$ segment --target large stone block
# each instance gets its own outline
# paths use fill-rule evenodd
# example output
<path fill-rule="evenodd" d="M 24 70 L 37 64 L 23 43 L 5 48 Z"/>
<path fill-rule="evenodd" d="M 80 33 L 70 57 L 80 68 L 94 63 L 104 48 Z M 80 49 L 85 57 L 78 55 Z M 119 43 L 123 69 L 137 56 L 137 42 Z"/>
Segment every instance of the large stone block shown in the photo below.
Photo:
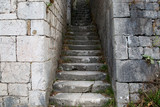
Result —
<path fill-rule="evenodd" d="M 115 59 L 128 59 L 127 45 L 127 41 L 126 37 L 122 36 L 115 36 L 115 38 L 113 39 L 115 39 L 114 43 L 115 47 L 114 52 L 115 52 L 114 56 L 115 54 Z"/>
<path fill-rule="evenodd" d="M 7 88 L 7 84 L 0 83 L 0 96 L 3 96 L 8 95 Z M 1 101 L 0 100 L 0 102 L 1 102 Z"/>
<path fill-rule="evenodd" d="M 0 27 L 1 31 L 0 29 L 0 35 L 26 35 L 27 33 L 27 25 L 25 21 L 23 20 L 0 20 Z"/>
<path fill-rule="evenodd" d="M 139 18 L 114 18 L 113 22 L 114 26 L 114 33 L 112 34 L 117 35 L 147 35 L 149 36 L 153 34 L 152 21 L 151 19 Z"/>
<path fill-rule="evenodd" d="M 16 13 L 9 13 L 7 14 L 0 14 L 0 19 L 17 19 Z"/>
<path fill-rule="evenodd" d="M 18 61 L 45 61 L 49 59 L 51 55 L 51 53 L 49 47 L 50 43 L 50 39 L 43 36 L 20 36 L 22 37 L 17 37 L 17 53 Z"/>
<path fill-rule="evenodd" d="M 120 83 L 116 82 L 116 101 L 119 103 L 129 103 L 129 88 L 128 83 Z M 123 90 L 123 91 L 122 92 L 122 90 Z"/>
<path fill-rule="evenodd" d="M 42 91 L 30 91 L 29 94 L 29 104 L 31 107 L 36 106 L 48 107 L 47 106 L 47 101 L 46 96 L 46 92 Z"/>
<path fill-rule="evenodd" d="M 148 10 L 156 11 L 159 10 L 159 4 L 157 3 L 145 3 L 145 9 Z"/>
<path fill-rule="evenodd" d="M 148 47 L 144 48 L 144 54 L 150 56 L 154 59 L 160 59 L 160 52 L 158 51 L 160 51 L 158 47 L 152 48 L 146 48 Z"/>
<path fill-rule="evenodd" d="M 20 97 L 20 103 L 23 104 L 27 104 L 28 105 L 29 101 L 29 98 L 27 97 Z M 27 106 L 25 106 L 27 107 L 29 106 Z"/>
<path fill-rule="evenodd" d="M 28 85 L 26 84 L 10 84 L 9 83 L 8 88 L 9 95 L 18 96 L 28 96 Z"/>
<path fill-rule="evenodd" d="M 113 28 L 114 32 L 114 35 L 133 35 L 134 33 L 133 24 L 129 18 L 114 18 L 113 20 L 114 30 Z"/>
<path fill-rule="evenodd" d="M 116 77 L 118 82 L 140 82 L 138 81 L 145 82 L 150 81 L 154 79 L 155 78 L 154 74 L 155 70 L 152 70 L 152 66 L 147 64 L 145 61 L 141 60 L 131 60 L 123 61 L 117 60 L 116 63 Z"/>
<path fill-rule="evenodd" d="M 9 96 L 10 97 L 5 97 L 4 100 L 4 107 L 17 107 L 19 104 L 19 99 L 17 97 L 13 97 Z"/>
<path fill-rule="evenodd" d="M 52 69 L 54 65 L 53 66 L 52 61 L 47 61 L 49 62 L 41 63 L 32 63 L 31 68 L 32 66 L 32 89 L 35 90 L 46 90 L 51 84 L 53 80 L 53 73 L 56 72 L 52 70 L 54 69 Z"/>
<path fill-rule="evenodd" d="M 129 84 L 130 92 L 131 93 L 133 94 L 134 93 L 139 93 L 139 89 L 140 90 L 146 91 L 146 85 L 142 83 L 131 83 Z"/>
<path fill-rule="evenodd" d="M 3 82 L 12 83 L 16 83 L 14 82 L 19 83 L 28 83 L 30 78 L 30 64 L 28 63 L 21 63 L 17 62 L 11 63 L 3 63 L 2 61 L 1 66 L 2 75 L 1 73 L 2 79 L 1 81 Z"/>
<path fill-rule="evenodd" d="M 5 12 L 9 13 L 10 11 L 10 0 L 0 0 L 0 13 L 5 13 Z"/>
<path fill-rule="evenodd" d="M 139 44 L 139 38 L 135 36 L 129 36 L 128 39 L 128 43 L 129 47 L 135 47 L 139 46 L 140 42 Z"/>
<path fill-rule="evenodd" d="M 50 26 L 46 21 L 42 20 L 32 20 L 31 23 L 31 31 L 32 35 L 41 35 L 50 36 Z"/>
<path fill-rule="evenodd" d="M 18 4 L 18 18 L 23 19 L 46 19 L 46 4 L 43 2 L 21 2 L 19 3 Z"/>
<path fill-rule="evenodd" d="M 152 46 L 152 42 L 150 37 L 148 37 L 140 36 L 139 38 L 140 46 Z"/>
<path fill-rule="evenodd" d="M 143 48 L 141 47 L 132 47 L 130 48 L 129 49 L 129 59 L 142 59 L 143 52 Z"/>
<path fill-rule="evenodd" d="M 113 17 L 129 17 L 130 16 L 129 5 L 128 3 L 113 3 L 113 8 L 112 6 L 113 10 Z"/>
<path fill-rule="evenodd" d="M 133 19 L 131 20 L 134 26 L 133 25 L 133 29 L 135 33 L 133 34 L 140 35 L 144 35 L 151 36 L 153 34 L 152 19 L 146 18 L 136 18 L 138 19 Z"/>
<path fill-rule="evenodd" d="M 16 48 L 15 43 L 16 45 L 15 41 L 16 43 L 15 37 L 0 37 L 0 61 L 16 61 Z"/>
<path fill-rule="evenodd" d="M 143 17 L 144 16 L 146 18 L 150 18 L 155 19 L 159 16 L 158 15 L 157 11 L 144 11 Z"/>

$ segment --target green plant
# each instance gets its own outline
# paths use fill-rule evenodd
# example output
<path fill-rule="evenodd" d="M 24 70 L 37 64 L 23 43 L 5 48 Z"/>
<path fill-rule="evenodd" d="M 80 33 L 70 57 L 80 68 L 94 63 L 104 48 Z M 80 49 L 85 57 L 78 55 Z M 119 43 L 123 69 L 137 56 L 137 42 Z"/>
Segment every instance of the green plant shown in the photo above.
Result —
<path fill-rule="evenodd" d="M 64 58 L 62 62 L 63 63 L 70 63 L 71 61 L 72 60 L 68 58 Z"/>
<path fill-rule="evenodd" d="M 103 65 L 100 69 L 100 71 L 106 71 L 107 73 L 108 69 L 108 66 L 107 65 Z"/>
<path fill-rule="evenodd" d="M 146 61 L 148 64 L 154 64 L 155 62 L 152 57 L 147 55 L 143 55 L 143 59 L 144 57 Z"/>
<path fill-rule="evenodd" d="M 154 40 L 153 41 L 153 46 L 158 46 L 160 43 L 160 37 L 156 35 L 154 36 L 156 36 Z M 159 45 L 159 47 L 160 47 L 160 46 Z"/>
<path fill-rule="evenodd" d="M 129 107 L 136 107 L 136 106 L 132 101 L 126 106 Z"/>
<path fill-rule="evenodd" d="M 105 82 L 111 83 L 111 80 L 109 74 L 107 74 L 105 80 L 107 81 Z"/>
<path fill-rule="evenodd" d="M 115 99 L 110 99 L 101 107 L 116 107 L 116 103 Z"/>

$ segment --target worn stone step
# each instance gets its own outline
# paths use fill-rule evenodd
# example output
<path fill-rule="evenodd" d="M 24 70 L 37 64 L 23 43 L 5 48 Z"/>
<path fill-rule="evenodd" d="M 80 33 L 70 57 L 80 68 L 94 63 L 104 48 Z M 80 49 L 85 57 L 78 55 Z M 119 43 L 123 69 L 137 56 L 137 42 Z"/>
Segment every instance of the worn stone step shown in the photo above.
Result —
<path fill-rule="evenodd" d="M 65 40 L 64 43 L 67 44 L 81 45 L 95 45 L 100 44 L 100 41 L 98 40 Z"/>
<path fill-rule="evenodd" d="M 91 23 L 72 23 L 72 25 L 79 26 L 84 26 L 89 24 Z"/>
<path fill-rule="evenodd" d="M 62 55 L 75 56 L 97 56 L 102 55 L 101 51 L 99 50 L 65 50 L 67 51 L 62 51 Z"/>
<path fill-rule="evenodd" d="M 71 80 L 82 81 L 86 81 L 84 80 L 88 81 L 92 80 L 96 81 L 97 80 L 105 80 L 106 79 L 106 75 L 108 74 L 98 71 L 63 71 L 58 73 L 57 74 L 57 78 L 61 80 Z"/>
<path fill-rule="evenodd" d="M 70 35 L 79 36 L 97 36 L 97 33 L 93 31 L 88 31 L 90 32 L 85 31 L 87 32 L 67 32 L 68 35 L 66 36 Z"/>
<path fill-rule="evenodd" d="M 68 62 L 73 63 L 97 63 L 102 62 L 102 57 L 100 56 L 64 56 L 61 58 L 63 62 L 68 63 Z"/>
<path fill-rule="evenodd" d="M 65 44 L 63 48 L 63 49 L 67 47 L 67 49 L 72 50 L 101 50 L 101 46 L 97 44 L 98 45 L 73 45 Z"/>
<path fill-rule="evenodd" d="M 65 39 L 76 40 L 99 40 L 99 37 L 97 36 L 65 36 Z"/>
<path fill-rule="evenodd" d="M 75 70 L 80 71 L 78 70 L 87 71 L 99 71 L 104 64 L 102 63 L 63 63 L 60 65 L 60 69 L 63 71 L 70 71 L 74 70 L 77 71 Z"/>
<path fill-rule="evenodd" d="M 71 93 L 85 93 L 94 92 L 94 93 L 105 89 L 111 85 L 102 81 L 71 81 L 63 80 L 59 80 L 57 81 L 53 84 L 53 88 L 55 92 Z"/>
<path fill-rule="evenodd" d="M 73 28 L 75 29 L 71 28 L 68 28 L 68 31 L 71 32 L 92 32 L 97 30 L 94 28 L 84 28 L 86 29 L 80 28 Z"/>
<path fill-rule="evenodd" d="M 92 93 L 59 93 L 54 96 L 51 96 L 50 98 L 50 102 L 53 103 L 55 103 L 60 106 L 69 106 L 69 107 L 73 106 L 75 107 L 75 106 L 79 107 L 77 106 L 90 107 L 100 107 L 104 105 L 110 98 L 108 97 L 106 97 L 100 94 Z"/>
<path fill-rule="evenodd" d="M 83 26 L 74 26 L 70 25 L 72 26 L 68 26 L 68 29 L 94 29 L 92 28 L 96 29 L 95 25 L 91 25 Z"/>

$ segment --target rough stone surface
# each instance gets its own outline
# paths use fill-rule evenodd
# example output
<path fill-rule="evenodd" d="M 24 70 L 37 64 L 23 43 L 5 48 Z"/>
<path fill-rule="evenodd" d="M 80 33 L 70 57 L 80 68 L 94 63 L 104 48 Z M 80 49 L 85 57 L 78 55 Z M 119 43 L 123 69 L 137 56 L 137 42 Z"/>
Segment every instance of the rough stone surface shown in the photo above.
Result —
<path fill-rule="evenodd" d="M 106 97 L 105 97 L 100 94 L 87 93 L 81 94 L 83 93 L 59 93 L 55 96 L 51 97 L 51 99 L 55 102 L 56 102 L 60 105 L 64 105 L 62 106 L 66 105 L 71 106 L 76 106 L 74 105 L 78 106 L 80 105 L 83 106 L 90 106 L 94 107 L 97 106 L 101 106 L 108 100 L 110 99 Z"/>
<path fill-rule="evenodd" d="M 151 71 L 151 66 L 147 66 L 149 65 L 144 61 L 140 60 L 135 60 L 121 61 L 117 60 L 116 65 L 117 63 L 117 68 L 116 66 L 117 72 L 117 81 L 120 82 L 134 82 L 145 81 L 149 81 L 153 79 L 155 77 L 152 77 L 153 71 Z"/>
<path fill-rule="evenodd" d="M 117 81 L 116 86 L 116 101 L 119 103 L 129 103 L 129 87 L 127 83 L 118 83 Z M 123 91 L 122 92 L 122 90 L 123 90 Z"/>
<path fill-rule="evenodd" d="M 160 59 L 160 57 L 159 48 L 157 47 L 153 48 L 144 48 L 144 54 L 150 56 L 155 59 Z"/>
<path fill-rule="evenodd" d="M 146 37 L 140 36 L 139 38 L 140 46 L 152 46 L 152 42 L 150 37 Z"/>
<path fill-rule="evenodd" d="M 17 53 L 18 61 L 44 61 L 49 59 L 50 57 L 48 56 L 52 53 L 49 53 L 49 39 L 45 38 L 47 37 L 31 36 L 30 37 L 24 36 L 20 36 L 22 37 L 18 37 L 17 40 Z"/>
<path fill-rule="evenodd" d="M 49 61 L 45 63 L 32 63 L 31 67 L 32 71 L 32 89 L 36 90 L 40 89 L 38 90 L 46 90 L 53 80 L 53 76 L 52 78 L 53 74 L 52 67 L 52 63 L 53 62 Z"/>
<path fill-rule="evenodd" d="M 29 105 L 32 106 L 46 106 L 47 105 L 46 92 L 42 91 L 29 91 Z"/>
<path fill-rule="evenodd" d="M 138 47 L 131 47 L 133 48 L 129 48 L 129 59 L 142 59 L 143 52 L 143 48 L 141 47 L 136 48 Z"/>
<path fill-rule="evenodd" d="M 0 37 L 0 50 L 1 48 L 0 53 L 0 61 L 16 61 L 16 46 L 15 41 L 16 43 L 15 37 Z"/>
<path fill-rule="evenodd" d="M 2 0 L 0 2 L 0 13 L 7 12 L 9 12 L 10 8 L 10 0 L 4 0 L 6 1 Z"/>
<path fill-rule="evenodd" d="M 28 63 L 22 63 L 16 62 L 18 63 L 1 63 L 2 79 L 1 81 L 4 82 L 13 83 L 17 82 L 15 83 L 28 83 L 30 78 L 30 64 Z"/>
<path fill-rule="evenodd" d="M 17 106 L 19 102 L 19 99 L 18 98 L 9 96 L 10 97 L 5 97 L 4 100 L 4 107 L 8 107 Z"/>
<path fill-rule="evenodd" d="M 106 73 L 104 73 L 97 71 L 86 71 L 88 72 L 84 71 L 66 71 L 68 72 L 64 71 L 57 74 L 58 79 L 65 80 L 104 80 L 106 77 Z"/>
<path fill-rule="evenodd" d="M 1 24 L 0 28 L 1 30 L 0 31 L 0 35 L 26 35 L 27 33 L 27 26 L 25 21 L 23 20 L 0 20 L 0 26 Z"/>
<path fill-rule="evenodd" d="M 0 96 L 3 96 L 8 95 L 7 88 L 7 84 L 4 84 L 0 83 L 0 88 L 1 86 L 0 91 Z M 1 102 L 1 101 L 0 100 L 0 102 Z"/>
<path fill-rule="evenodd" d="M 10 84 L 9 83 L 8 88 L 9 95 L 18 96 L 28 96 L 28 85 L 26 84 Z M 23 90 L 23 91 L 22 92 L 22 90 Z"/>
<path fill-rule="evenodd" d="M 113 12 L 113 17 L 129 17 L 130 16 L 129 7 L 128 3 L 113 3 L 113 9 L 114 7 Z"/>
<path fill-rule="evenodd" d="M 118 59 L 128 59 L 127 45 L 127 39 L 125 37 L 121 36 L 116 36 L 115 39 L 115 43 L 114 41 L 115 47 L 115 58 Z"/>
<path fill-rule="evenodd" d="M 131 47 L 135 47 L 140 45 L 139 38 L 135 36 L 129 36 L 128 39 L 128 45 Z"/>
<path fill-rule="evenodd" d="M 141 83 L 131 83 L 129 84 L 130 92 L 131 93 L 138 93 L 140 89 L 141 90 L 144 90 L 145 91 L 146 89 L 146 85 Z"/>
<path fill-rule="evenodd" d="M 50 27 L 48 23 L 43 20 L 34 20 L 32 21 L 31 22 L 31 31 L 32 35 L 41 35 L 50 36 Z M 43 26 L 45 27 L 42 27 Z"/>
<path fill-rule="evenodd" d="M 46 6 L 44 2 L 21 2 L 19 3 L 18 4 L 18 17 L 21 19 L 46 19 Z"/>

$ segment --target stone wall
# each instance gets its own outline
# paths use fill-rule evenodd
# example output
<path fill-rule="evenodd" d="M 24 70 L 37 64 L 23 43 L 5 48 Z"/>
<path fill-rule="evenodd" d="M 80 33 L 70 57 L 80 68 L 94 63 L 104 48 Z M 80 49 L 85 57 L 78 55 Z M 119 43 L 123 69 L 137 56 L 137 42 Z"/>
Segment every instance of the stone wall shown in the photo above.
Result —
<path fill-rule="evenodd" d="M 158 60 L 160 59 L 160 49 L 159 51 L 160 41 L 159 37 L 160 35 L 159 28 L 160 24 L 160 20 L 159 1 L 157 0 L 90 0 L 91 4 L 92 12 L 94 19 L 95 23 L 97 24 L 98 30 L 106 59 L 109 65 L 109 71 L 112 78 L 112 84 L 114 89 L 116 93 L 116 98 L 118 107 L 122 107 L 131 101 L 136 102 L 139 100 L 138 89 L 142 88 L 144 85 L 143 83 L 152 81 L 155 77 L 156 67 L 158 65 L 148 65 L 144 60 L 142 55 L 147 55 L 153 57 L 153 59 Z"/>
<path fill-rule="evenodd" d="M 51 87 L 52 83 L 55 79 L 55 74 L 57 67 L 57 61 L 59 57 L 61 49 L 62 37 L 64 35 L 66 27 L 66 23 L 67 5 L 66 0 L 54 0 L 53 6 L 48 6 L 49 0 L 0 0 L 0 107 L 18 107 L 16 106 L 22 107 L 27 106 L 32 107 L 40 106 L 47 107 L 49 95 L 52 88 Z"/>

